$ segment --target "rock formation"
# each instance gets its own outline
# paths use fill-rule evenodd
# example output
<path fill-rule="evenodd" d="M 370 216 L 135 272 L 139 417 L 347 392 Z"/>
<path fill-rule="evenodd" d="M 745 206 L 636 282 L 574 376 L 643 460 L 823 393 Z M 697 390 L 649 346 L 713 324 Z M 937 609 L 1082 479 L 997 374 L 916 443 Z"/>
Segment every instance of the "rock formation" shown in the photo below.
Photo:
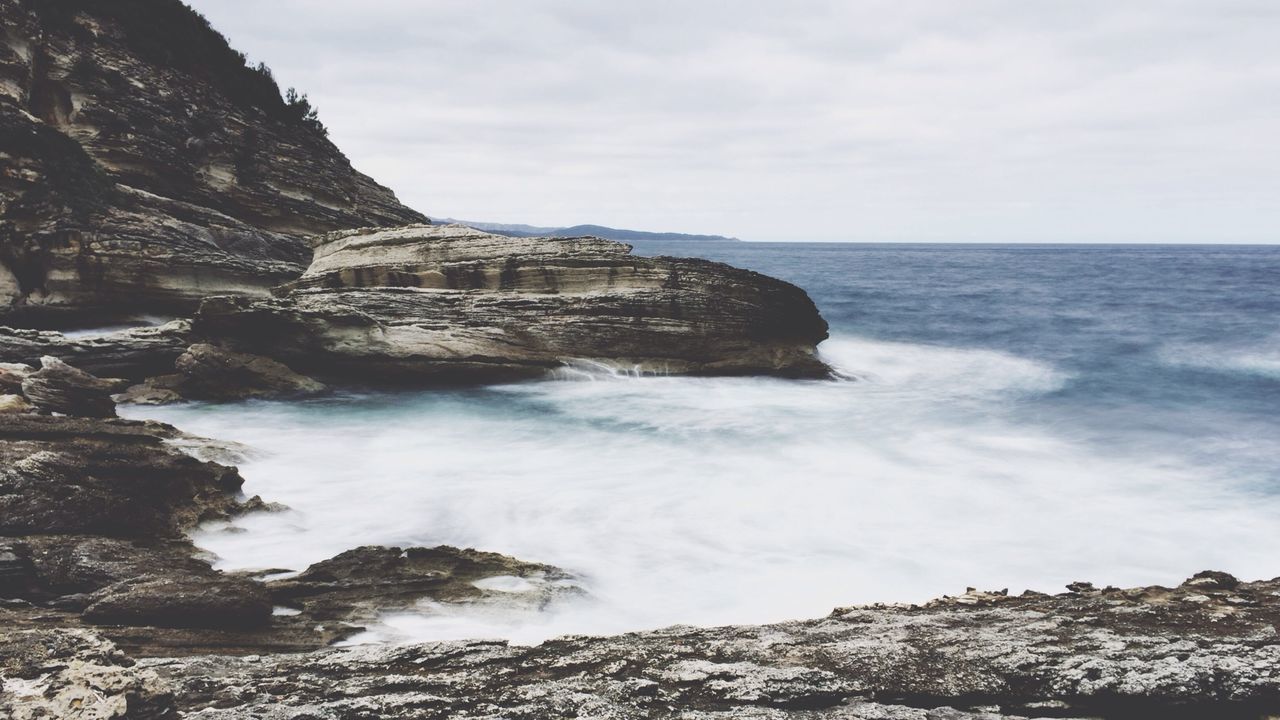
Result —
<path fill-rule="evenodd" d="M 117 377 L 136 380 L 173 371 L 175 361 L 193 342 L 188 321 L 177 320 L 160 325 L 123 330 L 92 337 L 70 338 L 58 332 L 18 328 L 0 327 L 0 386 L 4 383 L 3 371 L 6 363 L 38 365 L 43 356 L 53 356 L 84 371 L 103 377 Z"/>
<path fill-rule="evenodd" d="M 115 416 L 115 403 L 111 397 L 112 392 L 122 389 L 122 380 L 99 378 L 69 365 L 54 357 L 47 356 L 41 359 L 42 368 L 26 377 L 22 382 L 22 391 L 27 400 L 41 412 L 100 418 Z"/>
<path fill-rule="evenodd" d="M 99 687 L 98 702 L 117 701 L 136 713 L 163 711 L 200 719 L 342 720 L 370 717 L 437 719 L 587 717 L 701 720 L 751 718 L 762 720 L 989 720 L 1024 717 L 1085 718 L 1266 718 L 1280 708 L 1280 581 L 1241 583 L 1223 573 L 1201 573 L 1177 588 L 1094 589 L 1085 582 L 1063 595 L 972 592 L 919 606 L 877 605 L 838 609 L 826 618 L 769 625 L 710 628 L 677 627 L 614 637 L 565 637 L 533 647 L 515 647 L 496 641 L 441 642 L 399 647 L 372 646 L 332 649 L 300 655 L 157 658 L 131 663 L 98 638 L 80 631 L 14 632 L 0 649 L 0 675 L 19 692 L 0 696 L 0 711 L 13 710 L 16 697 L 43 708 Z"/>
<path fill-rule="evenodd" d="M 297 276 L 310 258 L 302 236 L 343 228 L 424 221 L 423 216 L 401 205 L 390 191 L 352 169 L 318 124 L 284 101 L 266 68 L 252 68 L 199 15 L 178 0 L 45 0 L 0 2 L 0 232 L 0 316 L 45 323 L 119 316 L 141 310 L 171 315 L 189 310 L 209 294 L 266 294 L 269 287 Z"/>
<path fill-rule="evenodd" d="M 768 374 L 792 377 L 826 377 L 830 370 L 815 356 L 815 345 L 826 337 L 827 327 L 809 297 L 798 287 L 763 275 L 704 260 L 632 256 L 628 245 L 594 238 L 506 238 L 459 226 L 419 226 L 339 232 L 315 238 L 315 257 L 307 272 L 273 299 L 213 298 L 201 305 L 193 328 L 198 335 L 236 350 L 273 357 L 304 374 L 373 381 L 485 381 L 537 376 L 574 359 L 596 360 L 642 372 L 709 375 Z"/>

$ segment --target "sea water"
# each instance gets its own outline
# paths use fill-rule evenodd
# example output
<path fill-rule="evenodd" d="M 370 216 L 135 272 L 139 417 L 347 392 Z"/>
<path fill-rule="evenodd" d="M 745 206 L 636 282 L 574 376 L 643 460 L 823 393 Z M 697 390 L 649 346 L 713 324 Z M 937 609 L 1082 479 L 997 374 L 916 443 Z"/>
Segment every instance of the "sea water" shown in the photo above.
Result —
<path fill-rule="evenodd" d="M 310 400 L 128 409 L 126 415 L 161 419 L 198 434 L 246 443 L 257 451 L 241 467 L 246 491 L 292 508 L 202 528 L 195 539 L 227 568 L 300 568 L 364 544 L 477 547 L 573 571 L 586 594 L 539 611 L 433 607 L 391 614 L 357 641 L 403 641 L 485 636 L 530 642 L 565 633 L 610 633 L 670 625 L 763 622 L 822 615 L 839 605 L 922 600 L 971 587 L 1056 591 L 1075 579 L 1103 585 L 1174 584 L 1202 569 L 1220 569 L 1251 579 L 1280 575 L 1280 246 L 1000 246 L 716 243 L 645 245 L 637 252 L 710 257 L 787 279 L 808 290 L 833 328 L 820 353 L 849 379 L 834 381 L 633 377 L 623 369 L 574 364 L 547 381 L 430 392 L 350 393 Z"/>

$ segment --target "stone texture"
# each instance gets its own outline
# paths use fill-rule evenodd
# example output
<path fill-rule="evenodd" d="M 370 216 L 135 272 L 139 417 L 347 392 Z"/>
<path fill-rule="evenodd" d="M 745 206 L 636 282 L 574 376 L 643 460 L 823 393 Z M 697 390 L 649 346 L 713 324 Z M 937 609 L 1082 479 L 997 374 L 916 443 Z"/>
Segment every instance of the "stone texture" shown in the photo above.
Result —
<path fill-rule="evenodd" d="M 321 130 L 290 113 L 270 76 L 254 71 L 196 13 L 177 0 L 102 2 L 71 0 L 30 3 L 7 0 L 0 7 L 0 197 L 0 314 L 42 323 L 122 316 L 139 310 L 180 315 L 208 294 L 239 293 L 265 295 L 272 285 L 297 277 L 310 258 L 302 236 L 348 227 L 422 222 L 423 216 L 401 205 L 391 192 L 355 170 Z"/>
<path fill-rule="evenodd" d="M 938 720 L 1026 716 L 1136 718 L 1261 718 L 1280 708 L 1280 581 L 1242 583 L 1231 589 L 1189 583 L 1180 587 L 1090 590 L 1054 596 L 972 592 L 920 606 L 880 605 L 839 609 L 823 619 L 767 625 L 712 628 L 678 627 L 611 637 L 566 637 L 529 648 L 490 641 L 446 642 L 397 647 L 365 646 L 266 658 L 196 657 L 142 662 L 172 683 L 179 707 L 205 720 L 246 717 L 338 720 L 365 717 L 446 718 L 904 718 Z"/>
<path fill-rule="evenodd" d="M 421 226 L 333 233 L 316 239 L 315 261 L 301 280 L 285 287 L 277 299 L 215 298 L 204 302 L 194 323 L 197 334 L 241 351 L 273 357 L 306 374 L 373 381 L 485 381 L 537 376 L 572 360 L 589 360 L 640 372 L 713 375 L 766 374 L 794 377 L 826 377 L 830 371 L 815 355 L 815 345 L 827 336 L 827 325 L 803 290 L 773 278 L 705 260 L 633 257 L 627 245 L 594 238 L 505 238 L 462 226 Z"/>
<path fill-rule="evenodd" d="M 52 356 L 94 375 L 139 380 L 149 376 L 172 372 L 175 360 L 192 344 L 189 321 L 175 320 L 161 325 L 129 329 L 92 337 L 70 338 L 59 332 L 0 327 L 0 361 L 38 365 L 41 357 Z M 0 385 L 4 382 L 4 365 L 0 365 Z"/>
<path fill-rule="evenodd" d="M 243 481 L 234 468 L 202 462 L 164 443 L 165 438 L 178 435 L 173 428 L 161 424 L 118 420 L 7 415 L 0 417 L 0 535 L 83 533 L 125 538 L 175 537 L 201 520 L 226 517 L 238 511 L 239 503 L 235 498 Z"/>
<path fill-rule="evenodd" d="M 373 623 L 380 612 L 412 606 L 422 599 L 451 604 L 483 602 L 497 604 L 542 607 L 556 598 L 581 592 L 568 573 L 550 566 L 520 561 L 500 554 L 445 546 L 430 548 L 410 548 L 367 546 L 347 551 L 327 560 L 312 565 L 295 577 L 268 582 L 271 594 L 277 604 L 297 609 L 318 620 L 342 620 L 355 623 Z M 474 583 L 493 577 L 518 578 L 528 587 L 522 592 L 491 592 Z"/>
<path fill-rule="evenodd" d="M 0 392 L 17 394 L 21 393 L 22 382 L 30 375 L 35 372 L 35 368 L 28 364 L 15 362 L 0 362 Z M 1 334 L 5 329 L 0 329 Z"/>
<path fill-rule="evenodd" d="M 22 390 L 27 400 L 42 412 L 77 416 L 102 418 L 115 417 L 115 403 L 111 397 L 112 391 L 120 389 L 121 381 L 114 379 L 99 378 L 71 366 L 52 356 L 41 357 L 41 369 L 33 373 L 22 381 Z"/>
<path fill-rule="evenodd" d="M 36 408 L 28 402 L 20 395 L 0 395 L 0 414 L 18 414 L 34 412 Z"/>
<path fill-rule="evenodd" d="M 195 344 L 178 358 L 175 365 L 182 377 L 179 393 L 187 398 L 213 400 L 233 400 L 257 397 L 284 397 L 319 393 L 327 389 L 324 384 L 294 372 L 285 365 L 272 359 L 228 350 L 207 344 Z"/>
<path fill-rule="evenodd" d="M 0 646 L 0 716 L 14 720 L 159 720 L 176 716 L 171 692 L 153 671 L 140 668 L 112 644 L 89 632 L 77 630 L 31 630 L 8 632 Z"/>
<path fill-rule="evenodd" d="M 272 619 L 272 601 L 262 584 L 248 579 L 216 575 L 203 577 L 165 572 L 163 574 L 143 575 L 118 582 L 95 592 L 83 613 L 84 619 L 91 623 L 100 624 L 190 628 L 215 628 L 246 629 L 266 627 Z"/>

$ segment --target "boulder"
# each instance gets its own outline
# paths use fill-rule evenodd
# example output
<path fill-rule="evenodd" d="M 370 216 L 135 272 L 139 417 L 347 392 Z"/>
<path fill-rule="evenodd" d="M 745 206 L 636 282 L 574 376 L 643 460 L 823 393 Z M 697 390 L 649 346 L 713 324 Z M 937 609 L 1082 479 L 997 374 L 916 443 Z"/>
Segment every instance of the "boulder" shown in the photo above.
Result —
<path fill-rule="evenodd" d="M 176 362 L 176 368 L 182 376 L 179 391 L 185 398 L 213 400 L 233 400 L 257 397 L 284 397 L 319 393 L 327 389 L 322 383 L 294 372 L 287 366 L 273 359 L 227 350 L 210 344 L 192 345 Z"/>
<path fill-rule="evenodd" d="M 104 418 L 115 416 L 115 404 L 111 397 L 112 391 L 120 388 L 121 380 L 99 378 L 71 366 L 53 356 L 41 357 L 42 368 L 24 379 L 22 385 L 23 392 L 29 402 L 42 412 L 76 416 Z"/>
<path fill-rule="evenodd" d="M 499 602 L 503 604 L 541 607 L 556 597 L 580 592 L 571 575 L 555 567 L 522 561 L 495 553 L 444 546 L 434 548 L 366 546 L 347 551 L 310 566 L 297 576 L 267 583 L 276 604 L 293 607 L 318 620 L 339 619 L 352 622 L 371 622 L 381 611 L 410 607 L 425 599 L 440 603 Z M 481 581 L 495 577 L 519 580 L 516 592 L 487 591 Z"/>
<path fill-rule="evenodd" d="M 272 617 L 272 604 L 265 587 L 260 583 L 248 579 L 232 577 L 204 577 L 166 573 L 158 575 L 144 575 L 107 586 L 92 595 L 82 617 L 87 621 L 96 624 L 191 628 L 253 629 L 268 626 Z"/>
<path fill-rule="evenodd" d="M 506 238 L 459 226 L 420 226 L 338 232 L 315 239 L 315 261 L 301 279 L 282 288 L 277 299 L 214 298 L 204 302 L 193 324 L 197 333 L 232 349 L 272 357 L 305 374 L 348 379 L 417 382 L 491 381 L 537 376 L 574 360 L 588 360 L 648 373 L 719 375 L 758 374 L 812 378 L 828 377 L 830 371 L 816 356 L 816 344 L 827 336 L 827 325 L 804 290 L 773 278 L 706 260 L 635 257 L 627 245 L 597 238 Z"/>

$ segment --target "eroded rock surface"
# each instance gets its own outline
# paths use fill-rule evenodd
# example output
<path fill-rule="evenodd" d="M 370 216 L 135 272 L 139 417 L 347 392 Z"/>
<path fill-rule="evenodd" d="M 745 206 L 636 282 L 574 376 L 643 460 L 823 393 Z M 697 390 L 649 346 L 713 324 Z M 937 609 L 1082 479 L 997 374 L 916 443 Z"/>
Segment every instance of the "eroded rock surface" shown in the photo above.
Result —
<path fill-rule="evenodd" d="M 567 637 L 532 647 L 512 647 L 500 642 L 451 642 L 399 647 L 354 647 L 302 655 L 252 659 L 209 657 L 143 662 L 173 683 L 179 707 L 202 718 L 531 718 L 554 717 L 647 718 L 954 718 L 1024 716 L 1137 718 L 1148 717 L 1261 718 L 1280 709 L 1280 581 L 1244 583 L 1231 587 L 1197 578 L 1177 588 L 1084 590 L 1056 596 L 973 593 L 920 606 L 873 606 L 839 609 L 824 619 L 771 625 L 712 628 L 679 627 L 612 637 Z"/>
<path fill-rule="evenodd" d="M 140 310 L 172 315 L 189 310 L 206 295 L 236 293 L 265 295 L 271 286 L 297 277 L 310 259 L 301 237 L 340 228 L 424 221 L 423 216 L 401 205 L 390 191 L 357 172 L 317 126 L 286 105 L 269 73 L 253 69 L 196 13 L 178 0 L 98 2 L 88 0 L 0 1 L 0 225 L 0 313 L 33 322 L 120 316 Z"/>
<path fill-rule="evenodd" d="M 22 382 L 22 391 L 27 400 L 40 412 L 99 418 L 115 417 L 115 403 L 111 396 L 112 392 L 121 388 L 122 380 L 100 378 L 73 367 L 52 356 L 41 358 L 41 369 L 27 376 Z"/>
<path fill-rule="evenodd" d="M 237 350 L 273 357 L 302 373 L 368 381 L 483 381 L 537 376 L 574 359 L 594 360 L 643 372 L 706 375 L 765 374 L 795 377 L 826 377 L 830 371 L 816 356 L 815 345 L 827 336 L 827 326 L 804 291 L 780 280 L 704 260 L 631 256 L 629 246 L 596 238 L 506 238 L 464 227 L 420 225 L 393 229 L 340 232 L 316 238 L 315 259 L 307 273 L 274 299 L 214 298 L 204 302 L 194 323 L 197 334 Z"/>
<path fill-rule="evenodd" d="M 98 376 L 139 380 L 148 376 L 172 372 L 175 360 L 194 342 L 190 335 L 190 323 L 185 320 L 177 320 L 155 326 L 134 328 L 91 337 L 70 338 L 60 332 L 18 328 L 0 327 L 0 363 L 39 365 L 41 357 L 52 356 L 80 369 Z M 4 383 L 4 365 L 0 364 L 0 386 Z"/>

